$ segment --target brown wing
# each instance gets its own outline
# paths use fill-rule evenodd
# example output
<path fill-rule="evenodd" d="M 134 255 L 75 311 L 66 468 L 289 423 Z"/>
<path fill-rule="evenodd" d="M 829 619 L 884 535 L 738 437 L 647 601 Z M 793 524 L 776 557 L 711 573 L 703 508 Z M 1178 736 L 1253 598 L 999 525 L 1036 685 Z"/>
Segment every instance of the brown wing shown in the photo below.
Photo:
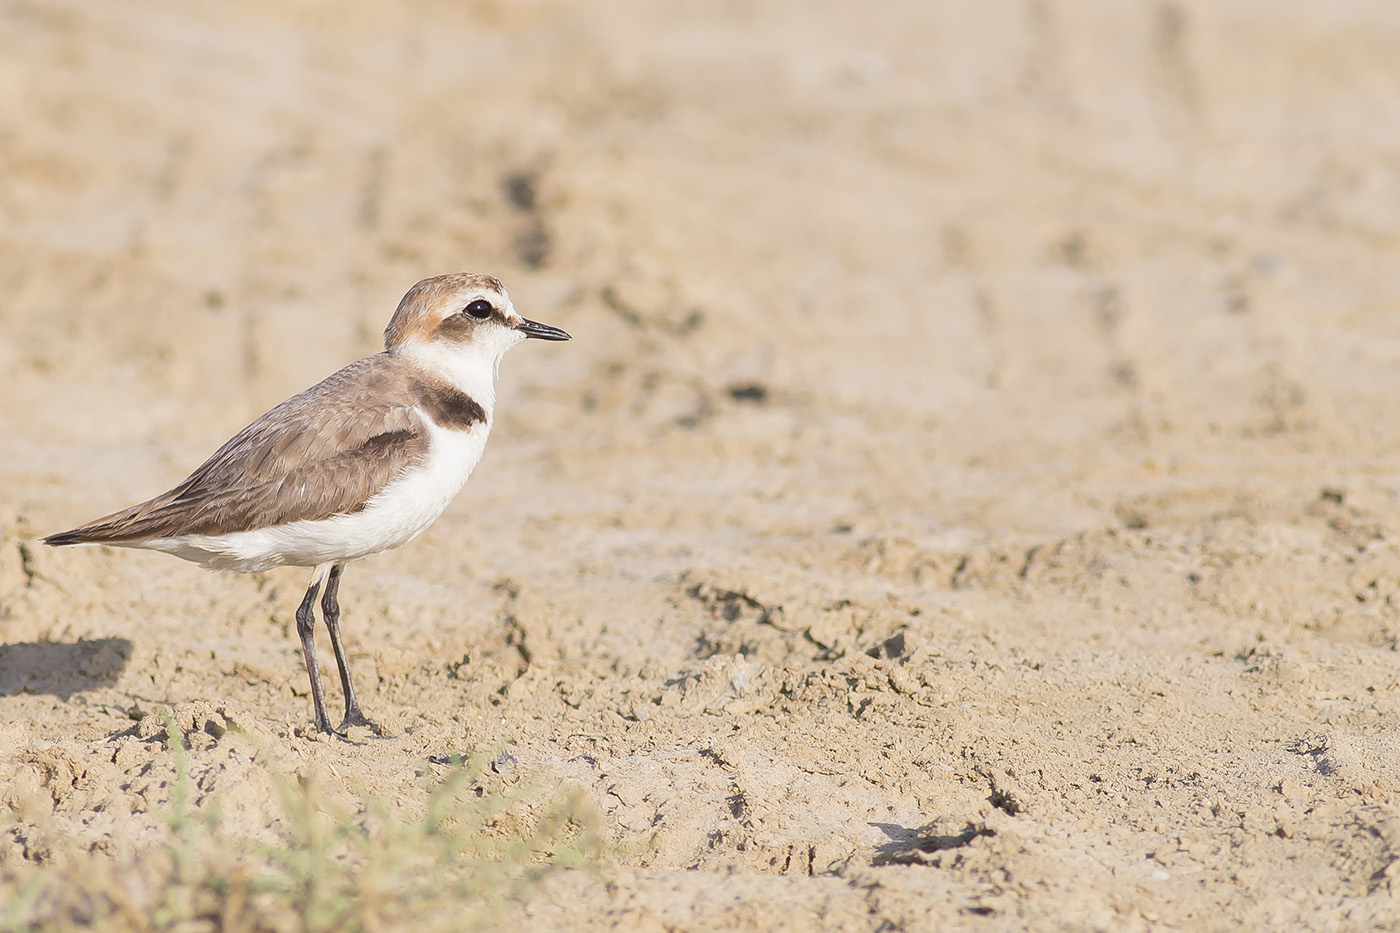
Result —
<path fill-rule="evenodd" d="M 153 499 L 44 540 L 55 545 L 95 542 L 118 543 L 189 534 L 218 534 L 352 513 L 363 508 L 368 499 L 426 455 L 429 440 L 424 423 L 413 407 L 413 379 L 394 358 L 382 354 L 356 362 L 269 411 L 233 437 L 178 486 Z"/>

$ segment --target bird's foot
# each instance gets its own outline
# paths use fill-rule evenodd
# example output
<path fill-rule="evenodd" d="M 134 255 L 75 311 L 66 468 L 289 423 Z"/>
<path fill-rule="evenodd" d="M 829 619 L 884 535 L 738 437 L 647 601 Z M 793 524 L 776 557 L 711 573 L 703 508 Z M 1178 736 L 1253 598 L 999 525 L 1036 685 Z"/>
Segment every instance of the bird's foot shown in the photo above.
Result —
<path fill-rule="evenodd" d="M 342 722 L 336 731 L 343 736 L 351 727 L 367 727 L 376 735 L 383 734 L 380 726 L 366 717 L 357 705 L 348 709 Z"/>

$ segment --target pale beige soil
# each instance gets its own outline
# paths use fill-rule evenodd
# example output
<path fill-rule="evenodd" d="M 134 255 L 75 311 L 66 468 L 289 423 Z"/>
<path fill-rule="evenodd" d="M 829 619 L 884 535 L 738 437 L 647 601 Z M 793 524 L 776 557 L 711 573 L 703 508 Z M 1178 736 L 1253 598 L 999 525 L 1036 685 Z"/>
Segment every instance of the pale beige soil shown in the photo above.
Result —
<path fill-rule="evenodd" d="M 18 813 L 0 841 L 0 867 L 44 858 L 41 824 L 105 858 L 154 838 L 169 800 L 166 710 L 188 731 L 197 801 L 218 798 L 235 833 L 275 835 L 266 760 L 313 771 L 332 793 L 360 788 L 412 808 L 427 757 L 510 745 L 515 770 L 546 787 L 581 787 L 617 848 L 608 879 L 558 874 L 522 908 L 536 929 L 1359 929 L 1400 925 L 1400 556 L 1400 8 L 1390 2 L 1031 0 L 1003 3 L 414 3 L 386 12 L 374 4 L 4 2 L 0 23 L 0 800 Z M 522 345 L 504 361 L 494 437 L 466 491 L 422 539 L 344 574 L 345 625 L 361 699 L 390 737 L 317 740 L 292 618 L 306 572 L 213 575 L 159 554 L 41 547 L 36 539 L 166 489 L 257 413 L 376 348 L 393 304 L 418 277 L 459 269 L 499 274 L 524 315 L 569 329 L 573 343 Z"/>

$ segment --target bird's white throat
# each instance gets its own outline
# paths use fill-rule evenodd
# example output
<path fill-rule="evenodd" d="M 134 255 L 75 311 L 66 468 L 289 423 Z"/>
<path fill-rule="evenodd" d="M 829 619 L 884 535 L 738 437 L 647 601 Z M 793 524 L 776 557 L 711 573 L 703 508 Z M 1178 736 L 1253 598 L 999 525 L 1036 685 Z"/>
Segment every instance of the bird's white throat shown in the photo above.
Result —
<path fill-rule="evenodd" d="M 430 342 L 408 341 L 391 351 L 419 367 L 437 376 L 464 393 L 484 409 L 489 419 L 493 416 L 500 362 L 507 351 L 526 338 L 517 331 L 500 328 L 468 343 Z"/>

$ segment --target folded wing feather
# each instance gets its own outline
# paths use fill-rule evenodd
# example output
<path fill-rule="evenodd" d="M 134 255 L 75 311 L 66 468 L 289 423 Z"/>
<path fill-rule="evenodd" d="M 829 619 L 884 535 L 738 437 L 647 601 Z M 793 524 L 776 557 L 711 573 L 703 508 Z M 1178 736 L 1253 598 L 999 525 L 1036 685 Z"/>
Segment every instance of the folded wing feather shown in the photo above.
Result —
<path fill-rule="evenodd" d="M 274 408 L 234 436 L 179 485 L 157 497 L 69 531 L 45 539 L 49 544 L 118 543 L 191 534 L 212 535 L 352 513 L 363 508 L 368 500 L 427 454 L 428 430 L 413 404 L 417 382 L 395 357 L 383 353 L 354 363 Z"/>

